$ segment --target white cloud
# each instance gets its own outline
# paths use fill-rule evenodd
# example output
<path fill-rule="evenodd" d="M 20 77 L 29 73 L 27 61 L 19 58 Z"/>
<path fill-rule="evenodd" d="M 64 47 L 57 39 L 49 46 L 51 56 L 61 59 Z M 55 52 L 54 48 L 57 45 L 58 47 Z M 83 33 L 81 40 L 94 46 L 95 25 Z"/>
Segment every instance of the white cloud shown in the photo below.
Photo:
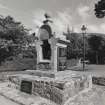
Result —
<path fill-rule="evenodd" d="M 89 6 L 79 6 L 81 7 L 77 8 L 77 12 L 80 17 L 81 17 L 82 21 L 85 21 L 90 17 L 89 12 L 90 9 Z"/>
<path fill-rule="evenodd" d="M 79 33 L 80 32 L 80 28 L 79 27 L 75 27 L 77 28 L 74 28 L 74 32 Z"/>
<path fill-rule="evenodd" d="M 99 25 L 91 25 L 93 24 L 89 25 L 88 26 L 88 31 L 90 32 L 97 33 L 101 33 L 105 34 L 105 23 L 103 23 Z"/>
<path fill-rule="evenodd" d="M 94 33 L 98 31 L 98 27 L 94 25 L 88 25 L 88 31 L 89 31 Z"/>
<path fill-rule="evenodd" d="M 100 26 L 103 31 L 105 32 L 105 23 L 102 23 Z"/>
<path fill-rule="evenodd" d="M 39 28 L 43 23 L 44 18 L 45 20 L 44 13 L 45 15 L 45 11 L 41 9 L 39 9 L 33 12 L 33 21 L 35 25 L 35 28 L 32 32 L 34 31 L 36 34 L 37 36 Z"/>
<path fill-rule="evenodd" d="M 53 18 L 54 24 L 53 25 L 54 31 L 59 33 L 60 34 L 61 34 L 66 31 L 68 26 L 71 26 L 72 16 L 66 11 L 63 12 L 59 11 L 58 11 L 56 16 Z"/>
<path fill-rule="evenodd" d="M 45 11 L 43 10 L 36 10 L 34 13 L 34 20 L 33 20 L 36 26 L 40 27 L 41 26 L 44 19 L 45 19 L 44 16 Z"/>
<path fill-rule="evenodd" d="M 87 32 L 90 33 L 105 33 L 105 23 L 100 24 L 96 25 L 96 24 L 91 22 L 90 19 L 91 19 L 89 14 L 89 10 L 90 10 L 88 6 L 82 6 L 77 9 L 75 10 L 79 10 L 75 13 L 78 13 L 77 17 L 73 17 L 70 12 L 70 10 L 66 10 L 66 9 L 63 11 L 56 11 L 55 15 L 54 13 L 53 15 L 52 13 L 48 11 L 47 13 L 52 14 L 50 15 L 53 21 L 53 23 L 51 23 L 52 31 L 56 33 L 57 37 L 63 37 L 63 32 L 66 32 L 67 30 L 68 25 L 71 30 L 73 25 L 74 29 L 74 31 L 77 32 L 81 32 L 81 28 L 82 24 L 83 23 L 87 23 L 83 25 L 86 25 L 87 29 Z M 47 12 L 44 10 L 39 10 L 41 9 L 34 11 L 34 18 L 33 20 L 35 25 L 37 29 L 35 29 L 37 33 L 38 32 L 38 28 L 44 23 L 42 23 L 45 18 L 44 16 L 44 12 L 45 13 Z M 76 18 L 77 20 L 83 19 L 82 20 L 82 22 L 80 21 L 77 23 L 75 23 Z M 79 19 L 77 19 L 78 17 Z M 76 24 L 73 24 L 74 23 Z"/>
<path fill-rule="evenodd" d="M 0 4 L 0 9 L 11 10 L 11 9 L 6 6 L 2 4 Z"/>
<path fill-rule="evenodd" d="M 57 11 L 55 15 L 54 13 L 52 17 L 51 11 L 50 13 L 49 11 L 46 13 L 50 14 L 53 21 L 53 23 L 51 23 L 51 25 L 53 32 L 57 32 L 55 33 L 59 35 L 58 36 L 60 35 L 60 37 L 63 33 L 64 32 L 67 30 L 68 25 L 71 26 L 72 17 L 71 16 L 69 12 L 65 10 L 66 11 Z M 44 10 L 36 10 L 38 11 L 34 11 L 34 20 L 33 20 L 36 26 L 36 27 L 40 27 L 43 23 L 42 23 L 45 18 L 44 16 L 45 15 L 43 14 L 47 12 Z"/>

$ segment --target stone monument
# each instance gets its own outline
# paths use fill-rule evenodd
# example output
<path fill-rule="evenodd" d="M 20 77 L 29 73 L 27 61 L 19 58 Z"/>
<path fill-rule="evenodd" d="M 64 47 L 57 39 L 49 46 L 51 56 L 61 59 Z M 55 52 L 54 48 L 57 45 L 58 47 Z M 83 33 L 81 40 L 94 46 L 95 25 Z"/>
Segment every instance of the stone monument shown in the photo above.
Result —
<path fill-rule="evenodd" d="M 9 83 L 11 84 L 11 88 L 14 83 L 17 90 L 18 89 L 23 92 L 27 93 L 31 95 L 36 95 L 36 93 L 42 97 L 46 98 L 60 105 L 63 105 L 67 103 L 65 102 L 69 102 L 70 98 L 85 90 L 91 89 L 92 87 L 92 80 L 91 76 L 75 74 L 71 74 L 73 73 L 69 70 L 66 70 L 66 60 L 67 62 L 66 53 L 67 45 L 71 43 L 67 40 L 62 40 L 59 38 L 57 38 L 53 35 L 52 30 L 49 24 L 48 23 L 49 21 L 47 16 L 46 20 L 42 23 L 45 23 L 40 27 L 37 40 L 35 42 L 36 47 L 37 51 L 37 70 L 29 70 L 23 71 L 25 72 L 21 74 L 11 75 L 8 76 Z"/>
<path fill-rule="evenodd" d="M 49 24 L 47 23 L 50 21 L 46 21 L 42 22 L 45 23 L 40 27 L 38 35 L 38 40 L 36 41 L 37 57 L 37 70 L 42 70 L 49 71 L 49 70 L 54 72 L 61 71 L 66 69 L 66 56 L 67 44 L 70 44 L 70 41 L 68 40 L 62 40 L 59 38 L 55 38 L 55 37 L 52 32 L 52 30 Z"/>

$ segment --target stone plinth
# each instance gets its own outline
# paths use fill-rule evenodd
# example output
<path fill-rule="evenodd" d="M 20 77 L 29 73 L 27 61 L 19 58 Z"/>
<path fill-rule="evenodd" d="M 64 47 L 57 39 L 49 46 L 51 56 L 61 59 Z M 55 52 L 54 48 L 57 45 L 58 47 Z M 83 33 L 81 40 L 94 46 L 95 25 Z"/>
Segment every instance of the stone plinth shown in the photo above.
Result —
<path fill-rule="evenodd" d="M 59 79 L 60 78 L 56 78 L 42 77 L 34 76 L 27 74 L 21 75 L 22 74 L 18 75 L 9 76 L 9 82 L 10 80 L 9 84 L 10 83 L 9 85 L 14 84 L 16 85 L 17 89 L 19 89 L 24 92 L 31 94 L 36 95 L 36 94 L 41 96 L 42 97 L 49 99 L 54 102 L 58 104 L 63 105 L 71 96 L 71 98 L 81 92 L 87 89 L 92 88 L 92 85 L 91 76 L 81 75 L 83 76 L 79 75 L 75 75 L 74 77 L 69 76 L 71 77 L 64 77 L 63 79 L 63 77 Z M 30 90 L 27 91 L 27 89 L 31 89 Z M 24 88 L 24 89 L 21 88 L 25 87 Z M 26 90 L 25 88 L 26 86 Z M 30 91 L 31 90 L 31 93 Z"/>

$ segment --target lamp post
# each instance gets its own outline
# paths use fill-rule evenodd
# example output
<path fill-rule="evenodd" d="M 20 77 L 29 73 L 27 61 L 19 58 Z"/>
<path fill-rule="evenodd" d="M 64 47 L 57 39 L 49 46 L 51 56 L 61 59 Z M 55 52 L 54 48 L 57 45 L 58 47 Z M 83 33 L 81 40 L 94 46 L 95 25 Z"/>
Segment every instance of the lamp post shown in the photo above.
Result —
<path fill-rule="evenodd" d="M 83 72 L 85 69 L 85 39 L 86 29 L 87 29 L 85 25 L 82 25 L 82 28 L 81 28 L 83 36 Z"/>

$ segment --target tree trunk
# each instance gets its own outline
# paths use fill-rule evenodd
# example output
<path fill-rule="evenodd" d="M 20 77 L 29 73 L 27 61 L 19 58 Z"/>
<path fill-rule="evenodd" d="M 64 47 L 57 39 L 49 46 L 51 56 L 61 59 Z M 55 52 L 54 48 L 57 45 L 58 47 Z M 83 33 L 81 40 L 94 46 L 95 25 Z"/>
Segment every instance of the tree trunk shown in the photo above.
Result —
<path fill-rule="evenodd" d="M 98 52 L 96 50 L 96 64 L 98 64 Z"/>

